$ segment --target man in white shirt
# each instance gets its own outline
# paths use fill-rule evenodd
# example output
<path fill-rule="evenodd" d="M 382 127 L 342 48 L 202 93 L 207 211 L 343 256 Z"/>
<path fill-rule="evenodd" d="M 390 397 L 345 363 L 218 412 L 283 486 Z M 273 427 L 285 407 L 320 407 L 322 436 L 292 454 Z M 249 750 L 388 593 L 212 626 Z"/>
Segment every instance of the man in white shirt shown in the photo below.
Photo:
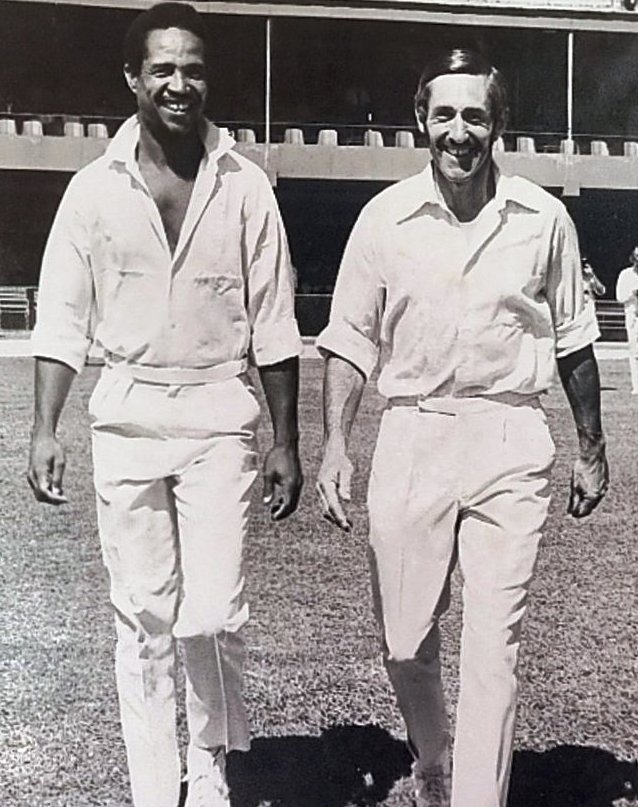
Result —
<path fill-rule="evenodd" d="M 431 151 L 431 164 L 424 172 L 386 189 L 363 209 L 348 242 L 335 289 L 330 321 L 317 343 L 326 358 L 324 459 L 316 482 L 324 516 L 346 531 L 351 527 L 344 504 L 350 497 L 351 466 L 346 447 L 365 382 L 379 363 L 378 390 L 388 399 L 371 468 L 368 498 L 374 603 L 383 634 L 385 662 L 406 724 L 412 752 L 416 805 L 425 807 L 505 807 L 513 744 L 517 658 L 523 617 L 541 533 L 548 509 L 554 447 L 539 398 L 554 380 L 556 363 L 574 414 L 580 449 L 573 473 L 569 512 L 576 517 L 588 516 L 606 492 L 608 475 L 601 421 L 598 370 L 590 343 L 599 335 L 594 313 L 585 303 L 576 231 L 562 204 L 525 179 L 499 175 L 491 149 L 506 124 L 506 94 L 502 76 L 477 52 L 455 48 L 436 57 L 424 70 L 416 96 L 416 114 Z M 454 758 L 451 772 L 448 721 L 440 675 L 438 618 L 446 608 L 450 575 L 457 559 L 463 575 L 464 620 Z"/>
<path fill-rule="evenodd" d="M 54 432 L 73 378 L 81 369 L 92 341 L 104 349 L 106 365 L 90 401 L 98 521 L 105 562 L 109 570 L 117 633 L 116 678 L 135 807 L 177 807 L 180 790 L 180 767 L 175 720 L 175 639 L 183 648 L 189 735 L 187 807 L 229 807 L 224 758 L 228 750 L 249 748 L 249 732 L 241 693 L 242 627 L 248 616 L 243 596 L 242 553 L 250 491 L 257 474 L 256 430 L 260 410 L 246 369 L 257 366 L 272 419 L 275 442 L 264 462 L 264 499 L 276 521 L 295 511 L 302 482 L 297 446 L 298 356 L 302 347 L 295 319 L 292 274 L 285 234 L 273 192 L 263 171 L 234 151 L 232 137 L 204 119 L 207 86 L 204 20 L 185 3 L 162 3 L 137 16 L 127 33 L 125 76 L 137 102 L 137 115 L 123 124 L 103 156 L 74 176 L 63 198 L 49 238 L 42 267 L 38 320 L 32 341 L 36 362 L 35 417 L 28 479 L 38 501 L 63 504 L 64 451 Z"/>
<path fill-rule="evenodd" d="M 638 395 L 638 247 L 635 247 L 630 256 L 631 265 L 622 270 L 618 277 L 616 288 L 616 299 L 624 305 L 625 323 L 628 341 L 628 351 L 632 389 L 632 394 Z"/>

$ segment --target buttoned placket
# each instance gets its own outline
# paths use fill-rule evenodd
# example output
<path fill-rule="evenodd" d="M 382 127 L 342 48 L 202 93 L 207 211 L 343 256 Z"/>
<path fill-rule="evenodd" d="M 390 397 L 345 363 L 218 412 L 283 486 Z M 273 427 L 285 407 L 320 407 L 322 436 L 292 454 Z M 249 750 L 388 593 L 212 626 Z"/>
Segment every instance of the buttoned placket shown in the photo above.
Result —
<path fill-rule="evenodd" d="M 217 189 L 218 161 L 205 152 L 198 169 L 194 185 L 180 230 L 175 251 L 171 253 L 164 225 L 158 207 L 134 157 L 126 161 L 125 168 L 131 178 L 137 185 L 143 196 L 146 212 L 165 254 L 169 270 L 168 285 L 168 312 L 171 317 L 170 326 L 173 330 L 176 326 L 171 314 L 171 301 L 173 281 L 176 273 L 183 262 L 182 258 L 194 230 L 200 220 L 209 201 Z"/>
<path fill-rule="evenodd" d="M 487 210 L 483 209 L 479 214 L 478 228 L 467 245 L 463 267 L 459 281 L 461 302 L 460 311 L 461 316 L 457 326 L 456 351 L 458 356 L 452 381 L 452 395 L 456 395 L 458 377 L 464 366 L 467 354 L 472 355 L 472 351 L 467 351 L 467 346 L 472 344 L 475 327 L 471 314 L 471 302 L 475 277 L 472 277 L 472 271 L 475 267 L 481 254 L 502 228 L 505 221 L 505 211 L 502 205 L 487 203 L 491 206 Z M 461 228 L 458 219 L 448 210 L 457 228 Z M 461 235 L 457 230 L 457 236 Z"/>
<path fill-rule="evenodd" d="M 124 164 L 125 169 L 131 178 L 136 184 L 142 195 L 145 208 L 152 227 L 166 255 L 172 264 L 172 258 L 165 230 L 158 207 L 142 174 L 134 157 L 133 157 Z"/>
<path fill-rule="evenodd" d="M 173 258 L 173 272 L 175 272 L 181 259 L 182 254 L 186 249 L 191 236 L 200 220 L 209 201 L 217 190 L 219 166 L 219 162 L 205 153 L 199 167 L 199 168 L 181 229 Z"/>

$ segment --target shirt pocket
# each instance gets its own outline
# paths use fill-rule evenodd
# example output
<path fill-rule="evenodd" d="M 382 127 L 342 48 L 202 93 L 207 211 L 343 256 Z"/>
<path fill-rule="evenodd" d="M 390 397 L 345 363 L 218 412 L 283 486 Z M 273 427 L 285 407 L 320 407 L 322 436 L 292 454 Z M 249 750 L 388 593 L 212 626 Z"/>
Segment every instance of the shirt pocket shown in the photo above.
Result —
<path fill-rule="evenodd" d="M 215 274 L 199 274 L 193 278 L 193 282 L 196 288 L 204 291 L 204 294 L 209 294 L 213 296 L 226 294 L 230 293 L 234 290 L 240 290 L 243 286 L 243 282 L 241 278 L 235 275 Z"/>
<path fill-rule="evenodd" d="M 244 284 L 241 276 L 236 275 L 213 273 L 200 273 L 192 278 L 192 287 L 197 308 L 204 312 L 217 314 L 230 318 L 233 323 L 245 319 Z"/>
<path fill-rule="evenodd" d="M 140 326 L 140 313 L 142 309 L 148 310 L 154 308 L 158 302 L 158 292 L 161 287 L 157 273 L 143 267 L 125 267 L 112 262 L 105 262 L 99 275 L 103 311 L 109 315 L 110 321 L 117 320 L 120 327 L 126 327 L 133 326 L 136 331 Z"/>

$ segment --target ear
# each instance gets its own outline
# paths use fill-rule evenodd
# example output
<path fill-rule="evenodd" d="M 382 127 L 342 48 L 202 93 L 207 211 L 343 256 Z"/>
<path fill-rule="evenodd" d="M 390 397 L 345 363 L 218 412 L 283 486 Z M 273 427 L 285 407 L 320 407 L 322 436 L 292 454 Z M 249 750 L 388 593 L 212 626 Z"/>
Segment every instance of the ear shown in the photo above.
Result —
<path fill-rule="evenodd" d="M 509 109 L 505 108 L 499 116 L 499 117 L 495 122 L 493 136 L 493 140 L 496 141 L 500 137 L 501 137 L 505 130 L 507 125 L 509 114 Z"/>
<path fill-rule="evenodd" d="M 123 71 L 126 82 L 130 90 L 135 94 L 137 89 L 138 77 L 132 73 L 130 69 L 128 63 L 124 67 Z"/>
<path fill-rule="evenodd" d="M 427 140 L 427 131 L 423 120 L 422 115 L 416 107 L 415 107 L 414 111 L 416 122 L 417 127 L 420 132 L 425 135 Z"/>

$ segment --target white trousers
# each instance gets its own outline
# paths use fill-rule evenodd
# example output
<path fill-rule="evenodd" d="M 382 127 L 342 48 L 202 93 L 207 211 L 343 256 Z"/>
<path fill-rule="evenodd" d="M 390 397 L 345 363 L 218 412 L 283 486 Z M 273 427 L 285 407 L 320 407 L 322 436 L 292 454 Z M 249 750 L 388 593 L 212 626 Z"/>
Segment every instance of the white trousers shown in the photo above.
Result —
<path fill-rule="evenodd" d="M 241 673 L 244 648 L 240 630 L 248 615 L 242 596 L 242 544 L 246 529 L 249 492 L 257 473 L 255 434 L 260 409 L 245 376 L 215 383 L 188 386 L 139 383 L 118 369 L 105 369 L 90 402 L 98 521 L 104 559 L 109 572 L 117 632 L 116 675 L 122 723 L 135 807 L 177 807 L 181 777 L 175 718 L 175 639 L 181 640 L 186 677 L 186 708 L 191 748 L 248 749 L 250 737 L 241 692 Z"/>
<path fill-rule="evenodd" d="M 464 614 L 461 646 L 460 685 L 453 764 L 452 807 L 505 807 L 511 762 L 517 686 L 516 669 L 521 629 L 540 536 L 549 505 L 549 477 L 555 451 L 543 411 L 535 399 L 527 406 L 471 399 L 423 403 L 430 411 L 401 407 L 385 411 L 370 474 L 369 502 L 373 591 L 377 615 L 383 628 L 386 666 L 405 720 L 411 746 L 421 765 L 447 764 L 449 728 L 440 675 L 438 617 L 446 609 L 450 574 L 458 558 L 462 573 Z"/>
<path fill-rule="evenodd" d="M 628 356 L 629 360 L 632 389 L 633 393 L 638 393 L 638 320 L 635 319 L 630 322 L 626 322 L 626 327 L 628 339 Z"/>

